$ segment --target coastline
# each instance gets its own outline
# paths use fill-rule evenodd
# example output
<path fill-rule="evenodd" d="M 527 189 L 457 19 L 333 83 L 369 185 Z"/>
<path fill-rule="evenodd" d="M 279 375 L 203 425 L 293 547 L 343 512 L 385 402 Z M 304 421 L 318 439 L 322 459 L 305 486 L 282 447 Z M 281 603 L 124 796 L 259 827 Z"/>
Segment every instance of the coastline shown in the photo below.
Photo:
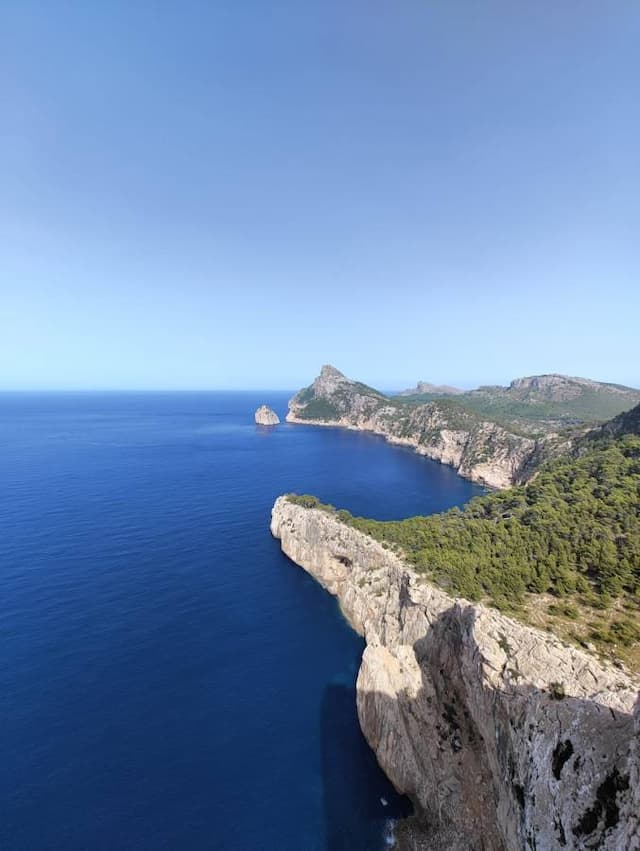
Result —
<path fill-rule="evenodd" d="M 455 598 L 423 581 L 402 560 L 369 537 L 322 511 L 297 506 L 280 497 L 273 507 L 271 529 L 286 555 L 335 596 L 346 619 L 367 640 L 357 681 L 357 705 L 361 727 L 382 768 L 399 792 L 410 795 L 417 815 L 405 829 L 407 848 L 419 848 L 428 835 L 429 849 L 524 848 L 533 836 L 541 848 L 579 848 L 597 846 L 605 849 L 640 848 L 640 827 L 637 816 L 640 805 L 640 680 L 566 644 L 554 636 L 512 620 L 487 607 Z M 607 804 L 599 804 L 607 791 Z"/>
<path fill-rule="evenodd" d="M 458 475 L 467 480 L 480 485 L 490 490 L 501 490 L 512 486 L 515 482 L 515 478 L 508 474 L 503 472 L 493 475 L 488 471 L 478 471 L 475 467 L 468 468 L 464 466 L 464 460 L 461 458 L 456 461 L 454 457 L 448 455 L 435 447 L 431 449 L 426 445 L 414 438 L 406 437 L 399 437 L 372 425 L 364 424 L 356 425 L 348 421 L 329 421 L 310 419 L 301 419 L 294 416 L 289 412 L 284 420 L 288 423 L 298 425 L 304 425 L 339 428 L 353 431 L 370 433 L 380 437 L 390 444 L 411 449 L 417 454 L 436 462 L 453 468 Z M 448 432 L 452 435 L 465 434 L 461 433 Z M 534 445 L 532 452 L 536 450 Z"/>

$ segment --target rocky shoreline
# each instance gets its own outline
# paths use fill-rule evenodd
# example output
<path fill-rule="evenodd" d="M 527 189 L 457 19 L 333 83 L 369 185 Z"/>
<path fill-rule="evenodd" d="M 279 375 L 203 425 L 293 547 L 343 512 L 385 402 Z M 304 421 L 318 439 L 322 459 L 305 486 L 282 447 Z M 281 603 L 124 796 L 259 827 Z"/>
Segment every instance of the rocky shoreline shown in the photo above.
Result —
<path fill-rule="evenodd" d="M 290 411 L 285 418 L 288 423 L 348 429 L 354 431 L 365 431 L 384 438 L 390 444 L 411 448 L 418 454 L 452 467 L 462 477 L 490 488 L 503 489 L 525 480 L 529 469 L 533 467 L 534 460 L 541 449 L 538 441 L 525 437 L 516 438 L 498 426 L 487 422 L 483 432 L 477 431 L 473 434 L 468 432 L 442 429 L 432 443 L 421 442 L 418 430 L 413 436 L 400 436 L 375 419 L 365 419 L 355 423 L 347 419 L 328 421 L 298 418 Z M 477 460 L 483 456 L 485 443 L 490 442 L 502 442 L 503 448 L 485 460 Z"/>
<path fill-rule="evenodd" d="M 370 432 L 383 437 L 390 443 L 410 447 L 419 454 L 451 466 L 464 478 L 494 488 L 505 488 L 527 480 L 541 462 L 566 446 L 567 441 L 562 439 L 551 429 L 541 436 L 510 429 L 503 424 L 482 417 L 462 407 L 446 405 L 445 397 L 423 404 L 411 405 L 399 404 L 375 390 L 349 379 L 331 365 L 325 365 L 312 384 L 295 395 L 290 401 L 286 421 L 290 423 L 344 428 Z"/>
<path fill-rule="evenodd" d="M 546 633 L 520 624 L 487 607 L 451 597 L 421 579 L 403 561 L 380 544 L 324 511 L 301 507 L 280 496 L 273 507 L 271 529 L 285 553 L 338 599 L 347 620 L 367 641 L 357 681 L 357 706 L 361 727 L 380 764 L 396 788 L 414 801 L 416 816 L 398 830 L 403 848 L 499 851 L 514 849 L 640 849 L 640 680 Z"/>

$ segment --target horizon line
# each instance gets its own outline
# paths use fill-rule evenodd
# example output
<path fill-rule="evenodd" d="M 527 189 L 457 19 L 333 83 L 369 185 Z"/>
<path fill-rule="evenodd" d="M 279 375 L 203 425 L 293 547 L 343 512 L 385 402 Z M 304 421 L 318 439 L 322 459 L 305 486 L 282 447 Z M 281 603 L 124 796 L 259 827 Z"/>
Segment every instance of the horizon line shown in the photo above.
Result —
<path fill-rule="evenodd" d="M 68 387 L 0 387 L 0 394 L 39 394 L 50 393 L 54 394 L 91 393 L 219 393 L 223 392 L 234 393 L 296 393 L 313 382 L 287 387 L 131 387 L 92 387 L 88 386 Z M 632 390 L 640 390 L 640 378 L 634 383 L 626 383 L 620 380 L 602 379 L 593 379 L 583 376 L 558 373 L 534 373 L 520 378 L 535 377 L 549 375 L 559 375 L 571 379 L 585 379 L 601 384 L 622 387 Z M 515 378 L 506 383 L 481 381 L 482 382 L 456 381 L 438 382 L 438 385 L 456 387 L 466 392 L 484 387 L 508 387 Z M 387 381 L 368 385 L 388 395 L 393 395 L 410 388 L 406 381 L 395 382 L 397 389 L 388 386 L 382 390 Z"/>

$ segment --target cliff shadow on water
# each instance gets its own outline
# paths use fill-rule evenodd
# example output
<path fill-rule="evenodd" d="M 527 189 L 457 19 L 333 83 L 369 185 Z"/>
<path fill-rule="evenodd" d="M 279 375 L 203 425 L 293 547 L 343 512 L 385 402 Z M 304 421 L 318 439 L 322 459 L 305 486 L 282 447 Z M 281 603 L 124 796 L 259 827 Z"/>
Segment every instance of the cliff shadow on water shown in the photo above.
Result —
<path fill-rule="evenodd" d="M 585 699 L 565 695 L 559 682 L 544 690 L 526 682 L 518 683 L 518 670 L 502 670 L 508 684 L 501 690 L 491 689 L 470 674 L 469 661 L 480 657 L 479 646 L 468 647 L 473 615 L 454 605 L 436 618 L 425 635 L 412 644 L 422 681 L 418 688 L 399 690 L 395 696 L 366 686 L 380 680 L 380 657 L 388 651 L 382 646 L 366 648 L 357 688 L 358 713 L 363 731 L 380 764 L 397 788 L 405 790 L 417 804 L 415 815 L 396 826 L 397 851 L 502 851 L 600 848 L 628 851 L 640 850 L 640 776 L 640 695 L 631 714 Z"/>
<path fill-rule="evenodd" d="M 408 798 L 398 794 L 388 779 L 379 771 L 375 755 L 362 735 L 354 709 L 356 698 L 356 690 L 340 684 L 332 684 L 325 689 L 322 700 L 321 721 L 322 772 L 327 851 L 373 851 L 384 846 L 384 834 L 389 833 L 393 823 L 412 814 L 412 806 Z M 371 825 L 371 830 L 365 834 L 357 827 L 363 823 Z M 354 821 L 353 814 L 354 806 L 359 812 L 359 818 Z M 377 839 L 380 844 L 372 845 Z"/>

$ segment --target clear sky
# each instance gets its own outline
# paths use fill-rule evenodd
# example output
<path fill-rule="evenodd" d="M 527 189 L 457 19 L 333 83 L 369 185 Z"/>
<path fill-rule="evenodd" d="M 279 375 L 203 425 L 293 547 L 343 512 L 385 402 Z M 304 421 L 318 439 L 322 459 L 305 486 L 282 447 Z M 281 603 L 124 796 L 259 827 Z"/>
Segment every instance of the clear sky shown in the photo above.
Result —
<path fill-rule="evenodd" d="M 640 3 L 636 0 L 384 0 L 222 0 L 73 2 L 9 0 L 0 6 L 0 388 L 291 388 L 308 383 L 324 361 L 379 387 L 394 388 L 421 379 L 464 384 L 505 382 L 518 375 L 556 371 L 640 385 Z"/>

